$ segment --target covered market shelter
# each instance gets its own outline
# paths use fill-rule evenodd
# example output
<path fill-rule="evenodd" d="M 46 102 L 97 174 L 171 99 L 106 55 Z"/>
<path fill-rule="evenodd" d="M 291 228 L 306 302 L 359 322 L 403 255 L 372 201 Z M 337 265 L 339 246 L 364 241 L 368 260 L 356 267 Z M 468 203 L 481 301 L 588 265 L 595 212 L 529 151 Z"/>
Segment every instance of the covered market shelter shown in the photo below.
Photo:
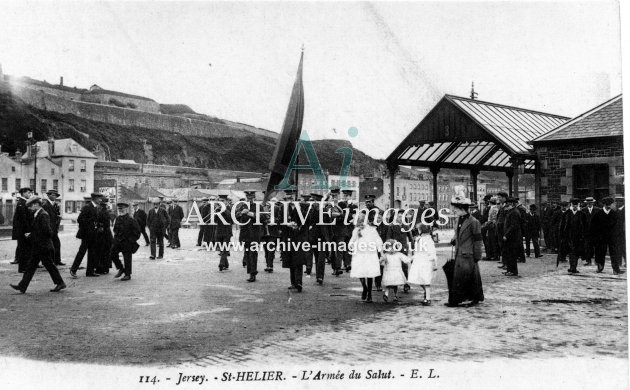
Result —
<path fill-rule="evenodd" d="M 518 176 L 522 173 L 532 173 L 536 175 L 536 202 L 540 203 L 540 169 L 533 147 L 529 142 L 568 121 L 567 117 L 477 100 L 450 95 L 445 95 L 386 159 L 390 180 L 390 206 L 394 204 L 394 179 L 399 166 L 416 166 L 429 168 L 433 175 L 433 200 L 438 199 L 438 175 L 441 168 L 470 170 L 472 189 L 471 200 L 477 201 L 477 176 L 480 171 L 498 171 L 505 172 L 508 178 L 510 195 L 518 193 Z"/>

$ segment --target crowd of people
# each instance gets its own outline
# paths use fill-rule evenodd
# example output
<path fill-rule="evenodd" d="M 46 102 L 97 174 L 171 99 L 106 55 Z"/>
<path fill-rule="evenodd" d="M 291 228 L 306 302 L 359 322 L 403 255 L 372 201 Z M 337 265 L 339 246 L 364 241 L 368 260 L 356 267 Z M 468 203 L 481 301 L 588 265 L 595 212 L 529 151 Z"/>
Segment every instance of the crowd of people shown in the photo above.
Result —
<path fill-rule="evenodd" d="M 360 280 L 362 287 L 361 299 L 367 303 L 373 302 L 373 292 L 381 293 L 385 302 L 398 302 L 400 288 L 406 294 L 414 284 L 423 290 L 422 305 L 431 305 L 431 284 L 438 266 L 433 232 L 437 221 L 435 209 L 422 203 L 417 213 L 421 217 L 428 211 L 429 218 L 418 218 L 416 224 L 402 212 L 388 214 L 374 205 L 375 196 L 365 196 L 365 207 L 360 209 L 351 202 L 352 191 L 333 188 L 325 194 L 302 194 L 300 202 L 293 202 L 296 192 L 289 190 L 281 194 L 284 205 L 276 196 L 263 203 L 263 213 L 256 215 L 256 191 L 247 191 L 232 213 L 233 203 L 224 195 L 200 199 L 198 210 L 200 219 L 197 246 L 219 248 L 219 272 L 229 269 L 230 246 L 235 225 L 239 224 L 238 239 L 248 282 L 255 282 L 258 274 L 258 245 L 263 244 L 265 260 L 264 272 L 273 273 L 276 254 L 280 253 L 281 266 L 289 269 L 290 289 L 300 293 L 304 287 L 303 278 L 311 276 L 315 267 L 316 284 L 324 284 L 326 264 L 330 264 L 331 275 L 337 277 L 346 273 Z M 455 217 L 452 255 L 443 267 L 449 287 L 448 306 L 475 305 L 485 299 L 478 264 L 479 260 L 498 261 L 506 276 L 518 276 L 518 263 L 527 261 L 532 246 L 534 257 L 542 257 L 539 239 L 544 236 L 545 251 L 556 254 L 558 263 L 569 261 L 569 274 L 577 274 L 579 257 L 584 260 L 584 265 L 597 264 L 597 272 L 603 272 L 605 257 L 609 253 L 614 274 L 622 274 L 625 261 L 625 226 L 623 199 L 604 198 L 602 208 L 596 207 L 594 198 L 574 199 L 568 202 L 544 204 L 539 215 L 536 205 L 525 206 L 518 199 L 501 192 L 483 199 L 482 209 L 461 194 L 451 200 L 451 215 Z M 138 250 L 140 237 L 150 249 L 150 261 L 164 258 L 164 239 L 168 241 L 167 248 L 180 249 L 179 230 L 185 217 L 178 200 L 155 198 L 148 214 L 137 204 L 118 203 L 115 212 L 106 197 L 94 192 L 86 201 L 79 215 L 77 238 L 82 241 L 68 273 L 74 279 L 87 253 L 86 278 L 108 274 L 116 266 L 116 278 L 131 280 L 133 254 Z M 17 241 L 15 261 L 23 278 L 19 284 L 10 286 L 24 294 L 40 262 L 51 275 L 57 291 L 67 288 L 56 267 L 62 265 L 58 233 L 60 220 L 58 192 L 50 190 L 43 199 L 25 187 L 19 191 L 13 224 L 13 239 Z M 398 201 L 394 210 L 403 211 Z"/>

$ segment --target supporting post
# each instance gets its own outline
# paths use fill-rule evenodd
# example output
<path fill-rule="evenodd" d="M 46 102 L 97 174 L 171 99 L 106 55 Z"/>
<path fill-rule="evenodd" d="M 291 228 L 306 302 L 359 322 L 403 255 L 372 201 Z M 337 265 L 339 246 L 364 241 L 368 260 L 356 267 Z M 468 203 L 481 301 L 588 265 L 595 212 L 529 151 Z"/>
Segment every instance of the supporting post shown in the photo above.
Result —
<path fill-rule="evenodd" d="M 390 182 L 389 183 L 389 187 L 390 191 L 389 196 L 389 207 L 392 208 L 394 207 L 394 202 L 395 196 L 394 191 L 395 181 L 395 177 L 398 170 L 398 166 L 396 165 L 388 165 L 388 170 Z"/>
<path fill-rule="evenodd" d="M 519 176 L 519 162 L 521 162 L 517 159 L 513 159 L 512 162 L 513 177 L 512 182 L 513 189 L 512 194 L 513 197 L 519 198 L 519 186 L 518 182 Z"/>
<path fill-rule="evenodd" d="M 513 185 L 512 187 L 513 181 L 513 170 L 509 170 L 505 172 L 508 178 L 508 194 L 511 198 L 513 195 Z"/>
<path fill-rule="evenodd" d="M 539 212 L 542 210 L 541 205 L 542 201 L 541 200 L 541 181 L 542 175 L 540 163 L 538 159 L 535 162 L 535 184 L 534 182 L 535 190 L 535 203 Z"/>
<path fill-rule="evenodd" d="M 470 179 L 472 184 L 472 188 L 471 201 L 475 203 L 477 203 L 478 199 L 478 184 L 477 180 L 479 172 L 479 170 L 474 169 L 470 169 Z"/>
<path fill-rule="evenodd" d="M 430 170 L 433 175 L 433 200 L 436 213 L 438 209 L 439 211 L 438 200 L 438 175 L 440 168 L 435 166 L 431 166 Z"/>

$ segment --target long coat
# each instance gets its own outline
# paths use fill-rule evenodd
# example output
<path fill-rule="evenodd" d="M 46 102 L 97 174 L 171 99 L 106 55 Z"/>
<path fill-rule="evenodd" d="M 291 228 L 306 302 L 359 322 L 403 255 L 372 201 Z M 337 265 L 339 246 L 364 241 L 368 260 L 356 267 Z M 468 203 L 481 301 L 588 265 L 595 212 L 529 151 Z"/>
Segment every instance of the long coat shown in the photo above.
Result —
<path fill-rule="evenodd" d="M 97 223 L 98 210 L 91 201 L 82 208 L 78 217 L 77 220 L 79 227 L 76 237 L 80 239 L 85 239 L 89 241 L 94 241 L 96 237 Z"/>
<path fill-rule="evenodd" d="M 26 205 L 26 198 L 18 197 L 13 219 L 13 223 L 12 238 L 14 240 L 23 239 L 25 233 L 30 232 L 33 221 L 33 215 L 30 211 Z"/>
<path fill-rule="evenodd" d="M 263 235 L 263 225 L 257 225 L 255 216 L 251 217 L 246 214 L 247 211 L 245 206 L 235 213 L 238 221 L 245 224 L 240 226 L 239 241 L 245 243 L 259 242 Z M 250 203 L 248 210 L 255 213 L 255 208 L 254 203 Z"/>
<path fill-rule="evenodd" d="M 57 204 L 46 199 L 42 202 L 42 206 L 49 216 L 50 220 L 51 229 L 53 233 L 57 233 L 59 228 L 60 222 L 60 213 L 59 208 Z"/>
<path fill-rule="evenodd" d="M 166 227 L 167 227 L 168 223 L 168 216 L 166 210 L 158 206 L 157 212 L 155 208 L 151 209 L 148 214 L 147 219 L 147 225 L 150 231 L 155 232 L 163 232 Z"/>
<path fill-rule="evenodd" d="M 173 229 L 179 229 L 181 226 L 181 221 L 183 220 L 184 216 L 183 210 L 182 207 L 177 204 L 176 203 L 173 207 L 169 208 L 168 213 L 170 221 L 170 228 Z"/>
<path fill-rule="evenodd" d="M 296 208 L 289 210 L 289 221 L 294 222 L 297 226 L 282 226 L 283 238 L 286 242 L 290 238 L 290 249 L 283 254 L 282 259 L 282 268 L 288 268 L 299 267 L 305 265 L 308 257 L 312 255 L 310 251 L 306 251 L 302 249 L 303 242 L 310 242 L 309 228 L 312 226 L 314 213 L 312 211 L 307 213 L 308 208 L 308 204 L 302 203 L 297 207 L 301 207 L 302 215 L 306 215 L 304 224 L 300 219 Z M 296 250 L 294 244 L 298 246 Z"/>
<path fill-rule="evenodd" d="M 618 212 L 612 208 L 607 215 L 602 209 L 599 209 L 592 217 L 590 225 L 590 235 L 593 242 L 595 244 L 607 242 L 614 242 L 617 237 L 617 232 Z"/>
<path fill-rule="evenodd" d="M 481 226 L 478 220 L 469 215 L 460 218 L 456 235 L 455 246 L 456 244 L 454 270 L 452 283 L 449 292 L 449 303 L 455 305 L 468 300 L 479 301 L 483 301 L 484 297 L 481 278 L 477 262 L 481 259 L 482 253 L 482 245 Z"/>
<path fill-rule="evenodd" d="M 147 216 L 146 212 L 142 209 L 138 209 L 138 210 L 134 212 L 133 217 L 134 219 L 138 224 L 141 230 L 145 230 L 147 223 Z"/>
<path fill-rule="evenodd" d="M 29 238 L 31 240 L 32 254 L 34 260 L 41 260 L 42 257 L 47 257 L 51 258 L 54 252 L 54 247 L 52 241 L 52 231 L 50 225 L 50 219 L 48 213 L 43 209 L 40 210 L 34 218 L 31 227 L 31 234 Z"/>
<path fill-rule="evenodd" d="M 582 254 L 584 246 L 583 244 L 587 226 L 586 217 L 583 212 L 579 210 L 574 213 L 571 209 L 564 212 L 560 228 L 560 236 L 563 244 L 569 253 L 573 253 L 578 256 Z"/>
<path fill-rule="evenodd" d="M 138 248 L 137 240 L 138 240 L 141 234 L 138 222 L 127 214 L 116 216 L 113 229 L 114 235 L 113 240 L 119 244 L 122 252 L 125 253 L 134 253 Z"/>
<path fill-rule="evenodd" d="M 111 227 L 110 211 L 106 206 L 102 206 L 97 215 L 96 223 L 97 229 L 95 235 L 95 244 L 97 248 L 97 253 L 98 263 L 101 271 L 105 271 L 112 267 L 112 261 L 109 252 L 112 246 L 113 238 Z"/>
<path fill-rule="evenodd" d="M 229 243 L 231 239 L 232 235 L 232 220 L 230 210 L 226 209 L 221 213 L 216 215 L 215 220 L 216 225 L 214 227 L 214 236 L 212 239 L 213 242 L 220 243 Z M 226 223 L 223 223 L 223 220 L 218 216 L 222 216 Z"/>

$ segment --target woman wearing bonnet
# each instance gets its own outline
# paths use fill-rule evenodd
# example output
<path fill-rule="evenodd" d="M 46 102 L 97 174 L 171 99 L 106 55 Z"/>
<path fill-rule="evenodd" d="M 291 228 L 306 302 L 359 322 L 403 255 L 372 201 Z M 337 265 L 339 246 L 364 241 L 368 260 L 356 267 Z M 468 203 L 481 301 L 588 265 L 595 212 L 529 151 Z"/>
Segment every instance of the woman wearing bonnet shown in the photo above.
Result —
<path fill-rule="evenodd" d="M 482 256 L 482 239 L 480 222 L 469 214 L 469 207 L 472 201 L 461 193 L 451 199 L 452 210 L 457 218 L 455 237 L 451 240 L 451 244 L 455 246 L 454 257 L 454 263 L 452 281 L 449 287 L 449 299 L 445 306 L 454 307 L 458 306 L 462 303 L 467 303 L 467 306 L 473 306 L 484 300 L 482 284 L 478 263 Z"/>

